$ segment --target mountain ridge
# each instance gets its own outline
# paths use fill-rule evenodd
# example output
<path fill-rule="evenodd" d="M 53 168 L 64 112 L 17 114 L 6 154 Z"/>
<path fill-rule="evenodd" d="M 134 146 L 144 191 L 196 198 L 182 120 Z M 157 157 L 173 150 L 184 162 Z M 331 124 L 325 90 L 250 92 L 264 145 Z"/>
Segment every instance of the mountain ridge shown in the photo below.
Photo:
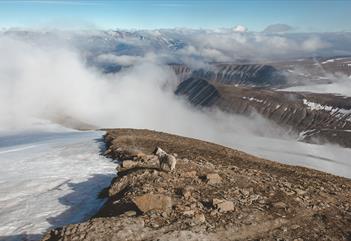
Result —
<path fill-rule="evenodd" d="M 351 236 L 351 219 L 350 206 L 351 184 L 350 180 L 306 168 L 285 165 L 258 158 L 239 151 L 199 140 L 154 131 L 130 129 L 108 129 L 105 138 L 108 148 L 104 155 L 120 160 L 119 174 L 105 191 L 108 201 L 95 217 L 81 224 L 73 224 L 49 231 L 41 240 L 136 240 L 217 240 L 288 240 L 349 240 Z M 163 149 L 166 154 L 175 157 L 177 161 L 175 170 L 171 172 L 160 169 L 158 158 L 153 151 L 157 147 Z"/>
<path fill-rule="evenodd" d="M 193 104 L 197 106 L 216 107 L 228 113 L 242 114 L 248 116 L 253 113 L 259 113 L 264 117 L 286 128 L 288 132 L 299 134 L 299 140 L 320 144 L 329 142 L 338 144 L 347 147 L 351 147 L 351 107 L 351 97 L 338 96 L 331 94 L 318 94 L 307 92 L 299 92 L 277 91 L 276 90 L 262 87 L 254 87 L 256 88 L 242 86 L 226 85 L 220 83 L 207 81 L 204 79 L 190 78 L 179 84 L 175 93 L 179 95 L 183 95 Z"/>

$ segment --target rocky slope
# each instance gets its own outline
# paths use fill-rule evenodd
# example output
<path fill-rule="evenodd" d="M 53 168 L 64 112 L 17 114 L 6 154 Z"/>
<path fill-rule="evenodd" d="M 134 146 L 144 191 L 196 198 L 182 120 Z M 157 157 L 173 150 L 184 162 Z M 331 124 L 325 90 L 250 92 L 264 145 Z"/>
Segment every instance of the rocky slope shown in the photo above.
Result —
<path fill-rule="evenodd" d="M 195 105 L 206 106 L 210 106 L 214 104 L 220 97 L 220 95 L 217 89 L 213 85 L 209 84 L 206 80 L 202 79 L 193 78 L 189 78 L 189 79 L 182 81 L 178 86 L 175 92 L 176 95 L 186 95 L 191 103 Z"/>
<path fill-rule="evenodd" d="M 184 95 L 194 104 L 202 106 L 216 106 L 227 112 L 249 115 L 254 112 L 259 113 L 263 116 L 287 128 L 300 135 L 300 140 L 317 143 L 321 143 L 330 142 L 339 144 L 346 147 L 351 147 L 351 98 L 329 94 L 324 94 L 278 91 L 272 89 L 264 88 L 242 87 L 230 85 L 224 85 L 216 83 L 210 83 L 202 79 L 190 78 L 179 85 L 175 94 Z"/>
<path fill-rule="evenodd" d="M 41 240 L 134 240 L 268 240 L 351 240 L 351 180 L 304 168 L 284 165 L 265 160 L 225 147 L 193 139 L 148 130 L 116 129 L 107 131 L 105 138 L 108 148 L 105 154 L 123 162 L 119 168 L 118 175 L 104 192 L 108 200 L 105 205 L 95 217 L 83 223 L 70 225 L 49 231 Z M 175 170 L 171 170 L 173 161 L 176 160 Z M 159 149 L 154 152 L 157 147 L 163 148 L 164 152 Z"/>
<path fill-rule="evenodd" d="M 174 64 L 170 65 L 174 70 L 180 80 L 184 80 L 191 77 L 196 78 L 200 78 L 209 81 L 221 83 L 226 84 L 237 84 L 249 86 L 280 86 L 286 84 L 286 78 L 283 74 L 283 72 L 270 65 L 262 64 L 213 64 L 208 68 L 201 68 L 192 70 L 188 66 L 181 64 Z"/>
<path fill-rule="evenodd" d="M 317 84 L 328 83 L 337 76 L 337 78 L 351 76 L 351 57 L 337 57 L 333 58 L 316 58 L 296 59 L 273 62 L 252 63 L 248 64 L 232 63 L 213 63 L 201 68 L 191 68 L 184 64 L 170 64 L 181 82 L 191 77 L 203 79 L 213 83 L 227 84 L 232 85 L 270 87 L 294 86 L 305 85 L 311 83 Z"/>

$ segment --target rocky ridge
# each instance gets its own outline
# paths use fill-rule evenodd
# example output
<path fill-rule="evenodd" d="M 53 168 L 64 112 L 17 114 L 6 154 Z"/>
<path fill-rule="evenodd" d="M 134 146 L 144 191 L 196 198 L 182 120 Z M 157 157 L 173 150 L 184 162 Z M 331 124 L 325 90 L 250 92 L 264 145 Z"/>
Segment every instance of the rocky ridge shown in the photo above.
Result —
<path fill-rule="evenodd" d="M 193 104 L 197 106 L 213 107 L 217 107 L 226 112 L 246 115 L 248 116 L 254 113 L 258 113 L 264 117 L 271 120 L 285 128 L 293 134 L 296 134 L 300 140 L 319 144 L 329 142 L 338 144 L 345 147 L 351 147 L 351 97 L 338 96 L 331 94 L 321 94 L 305 92 L 297 92 L 279 91 L 272 89 L 260 87 L 246 87 L 211 83 L 203 79 L 190 78 L 180 83 L 175 93 L 179 95 L 183 95 Z"/>
<path fill-rule="evenodd" d="M 107 202 L 95 217 L 84 223 L 71 225 L 49 231 L 44 237 L 44 241 L 53 240 L 292 240 L 296 241 L 309 240 L 351 240 L 351 180 L 300 167 L 289 166 L 265 160 L 225 147 L 193 139 L 153 131 L 128 129 L 107 130 L 105 138 L 108 148 L 105 155 L 121 161 L 118 171 L 118 175 L 104 192 Z"/>
<path fill-rule="evenodd" d="M 239 63 L 210 63 L 206 66 L 195 68 L 190 67 L 184 64 L 172 64 L 168 65 L 174 70 L 180 81 L 190 78 L 200 78 L 213 83 L 247 86 L 274 87 L 272 88 L 305 85 L 309 83 L 320 84 L 336 81 L 332 78 L 348 78 L 351 74 L 351 57 L 345 57 L 323 58 L 312 58 L 300 59 L 282 60 L 273 62 L 269 62 Z"/>
<path fill-rule="evenodd" d="M 268 64 L 212 64 L 207 68 L 192 69 L 184 64 L 169 64 L 175 72 L 178 77 L 181 81 L 190 78 L 204 79 L 208 81 L 213 82 L 225 84 L 233 84 L 251 86 L 282 86 L 286 84 L 286 76 L 282 73 L 284 72 L 277 69 L 273 66 Z"/>

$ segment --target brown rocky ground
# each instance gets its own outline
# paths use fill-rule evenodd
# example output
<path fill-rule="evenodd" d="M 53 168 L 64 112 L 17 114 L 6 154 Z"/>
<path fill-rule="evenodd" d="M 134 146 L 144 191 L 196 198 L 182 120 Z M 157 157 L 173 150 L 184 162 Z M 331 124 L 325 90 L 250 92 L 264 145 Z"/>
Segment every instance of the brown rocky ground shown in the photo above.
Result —
<path fill-rule="evenodd" d="M 304 240 L 351 240 L 351 180 L 305 168 L 285 165 L 261 159 L 232 149 L 202 141 L 148 130 L 120 129 L 107 130 L 105 138 L 108 148 L 105 154 L 123 161 L 116 178 L 112 182 L 110 187 L 105 191 L 108 201 L 95 217 L 84 223 L 71 225 L 49 231 L 42 240 L 166 240 Z M 166 164 L 160 168 L 160 163 L 168 163 L 174 156 L 177 161 L 175 170 L 169 171 Z M 160 147 L 170 155 L 152 155 L 156 147 Z"/>

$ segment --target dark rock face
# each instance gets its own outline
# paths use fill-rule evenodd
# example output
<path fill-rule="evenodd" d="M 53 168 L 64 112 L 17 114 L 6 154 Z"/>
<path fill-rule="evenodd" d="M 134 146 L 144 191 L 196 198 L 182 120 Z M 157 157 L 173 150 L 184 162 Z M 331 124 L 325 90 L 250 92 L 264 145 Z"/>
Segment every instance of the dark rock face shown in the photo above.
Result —
<path fill-rule="evenodd" d="M 211 84 L 206 81 L 207 80 L 192 78 L 190 78 L 180 83 L 175 92 L 175 94 L 180 95 L 186 95 L 190 102 L 195 105 L 204 106 L 209 106 L 213 104 L 217 101 L 220 96 L 219 93 L 215 87 Z"/>
<path fill-rule="evenodd" d="M 247 85 L 254 86 L 281 86 L 286 83 L 286 79 L 282 72 L 270 65 L 250 64 L 218 64 L 216 65 L 212 65 L 210 69 L 197 69 L 193 70 L 183 65 L 171 65 L 181 80 L 191 77 L 204 79 L 205 80 L 216 83 L 231 84 Z"/>
<path fill-rule="evenodd" d="M 248 115 L 255 111 L 263 116 L 300 135 L 299 140 L 308 142 L 321 143 L 330 142 L 339 144 L 347 147 L 351 147 L 351 110 L 351 98 L 337 96 L 330 94 L 321 94 L 277 91 L 265 88 L 239 87 L 230 85 L 214 84 L 213 85 L 202 79 L 191 78 L 182 82 L 175 93 L 186 95 L 190 102 L 197 106 L 204 102 L 208 106 L 216 106 L 229 113 L 234 113 Z"/>

